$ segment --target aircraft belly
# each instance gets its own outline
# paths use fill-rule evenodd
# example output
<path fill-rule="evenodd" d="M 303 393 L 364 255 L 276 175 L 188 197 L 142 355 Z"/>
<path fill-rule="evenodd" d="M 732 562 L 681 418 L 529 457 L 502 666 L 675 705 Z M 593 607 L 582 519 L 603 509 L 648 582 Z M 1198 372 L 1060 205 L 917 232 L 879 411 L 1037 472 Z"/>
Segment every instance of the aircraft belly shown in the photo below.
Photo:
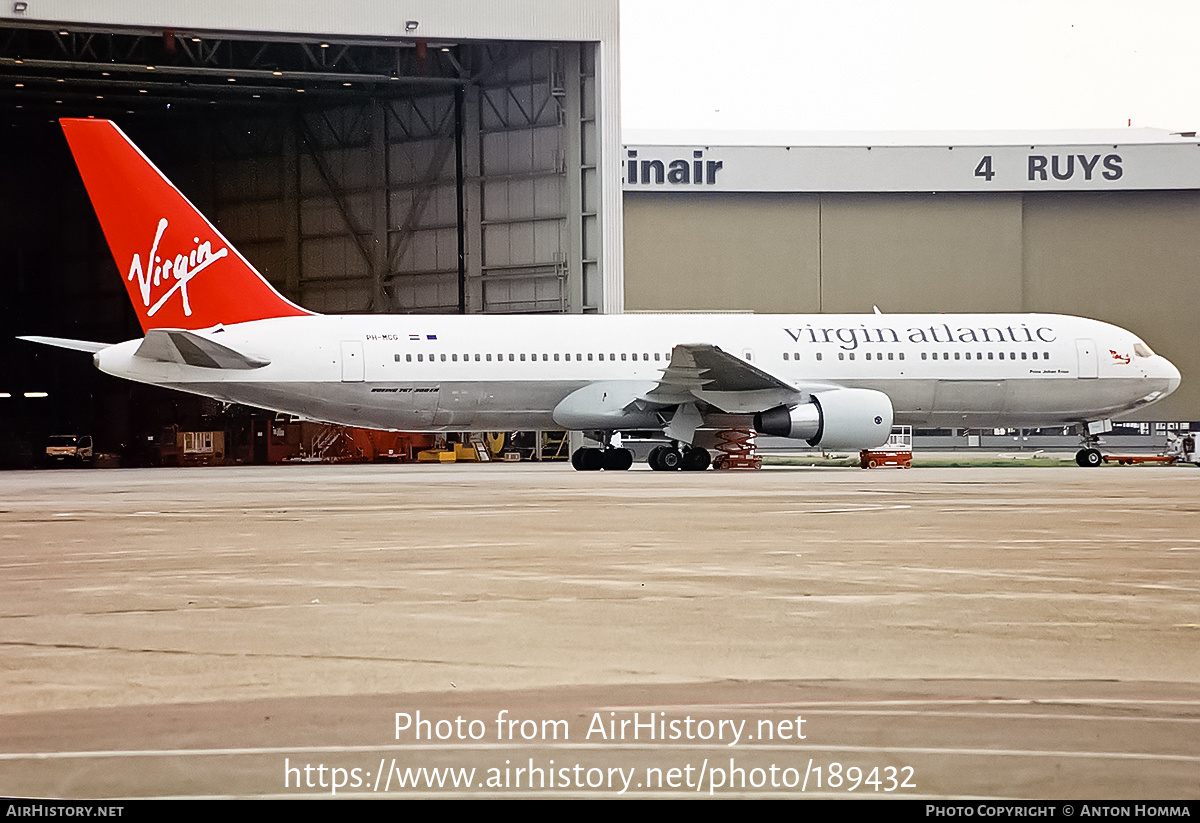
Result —
<path fill-rule="evenodd" d="M 1166 386 L 1157 386 L 1143 378 L 1083 380 L 1072 377 L 1047 376 L 995 381 L 913 381 L 906 385 L 897 381 L 894 387 L 872 386 L 888 393 L 893 398 L 898 423 L 929 427 L 1028 427 L 1069 425 L 1082 421 L 1081 409 L 1088 409 L 1087 420 L 1115 416 L 1146 405 L 1145 397 L 1157 390 L 1165 390 Z"/>
<path fill-rule="evenodd" d="M 221 372 L 226 379 L 195 381 L 183 379 L 182 371 L 195 372 L 172 364 L 152 364 L 157 374 L 122 374 L 129 377 L 165 387 L 314 419 L 370 428 L 415 431 L 484 431 L 530 429 L 561 430 L 551 411 L 568 395 L 589 383 L 585 381 L 435 382 L 430 383 L 310 381 L 232 380 L 228 371 Z M 839 381 L 844 386 L 881 390 L 892 399 L 896 422 L 921 427 L 955 427 L 964 428 L 1061 426 L 1091 420 L 1128 415 L 1171 389 L 1166 380 L 1157 381 L 1135 374 L 1125 378 L 1081 379 L 1064 375 L 1030 376 L 1007 380 L 925 380 L 915 379 Z"/>
<path fill-rule="evenodd" d="M 409 431 L 488 431 L 539 428 L 551 430 L 560 428 L 551 417 L 551 410 L 576 384 L 568 386 L 530 382 L 490 383 L 399 384 L 323 382 L 222 382 L 159 383 L 165 387 L 313 419 L 369 428 Z"/>

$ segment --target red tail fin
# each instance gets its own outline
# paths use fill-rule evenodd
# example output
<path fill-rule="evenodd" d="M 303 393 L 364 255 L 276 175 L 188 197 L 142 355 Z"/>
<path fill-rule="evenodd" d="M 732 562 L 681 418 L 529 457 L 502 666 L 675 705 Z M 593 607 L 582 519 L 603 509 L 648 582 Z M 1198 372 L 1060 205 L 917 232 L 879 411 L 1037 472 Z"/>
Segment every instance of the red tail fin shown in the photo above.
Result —
<path fill-rule="evenodd" d="M 61 124 L 119 270 L 125 274 L 126 287 L 144 331 L 159 327 L 197 329 L 261 319 L 312 314 L 281 296 L 111 121 L 86 119 L 62 119 Z"/>

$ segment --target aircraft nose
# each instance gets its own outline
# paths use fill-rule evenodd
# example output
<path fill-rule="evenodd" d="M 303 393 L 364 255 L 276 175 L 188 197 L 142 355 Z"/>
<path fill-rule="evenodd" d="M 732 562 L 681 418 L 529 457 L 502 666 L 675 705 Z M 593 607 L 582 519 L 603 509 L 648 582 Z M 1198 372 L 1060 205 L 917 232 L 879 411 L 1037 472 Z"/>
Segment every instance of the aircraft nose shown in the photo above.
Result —
<path fill-rule="evenodd" d="M 1167 388 L 1164 394 L 1168 395 L 1175 391 L 1179 386 L 1181 382 L 1181 375 L 1177 367 L 1169 361 L 1160 357 L 1162 362 L 1161 374 L 1167 381 Z"/>

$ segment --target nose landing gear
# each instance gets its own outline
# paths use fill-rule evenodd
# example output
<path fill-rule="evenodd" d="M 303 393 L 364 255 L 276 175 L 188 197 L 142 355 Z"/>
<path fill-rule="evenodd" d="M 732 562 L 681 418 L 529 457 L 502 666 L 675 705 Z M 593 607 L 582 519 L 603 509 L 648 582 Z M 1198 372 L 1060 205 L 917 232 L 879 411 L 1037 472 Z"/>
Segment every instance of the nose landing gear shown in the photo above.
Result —
<path fill-rule="evenodd" d="M 1080 424 L 1078 431 L 1080 435 L 1082 448 L 1078 451 L 1075 458 L 1077 465 L 1084 467 L 1095 467 L 1104 464 L 1104 458 L 1100 450 L 1096 447 L 1100 442 L 1100 435 L 1113 430 L 1112 420 L 1103 420 Z"/>

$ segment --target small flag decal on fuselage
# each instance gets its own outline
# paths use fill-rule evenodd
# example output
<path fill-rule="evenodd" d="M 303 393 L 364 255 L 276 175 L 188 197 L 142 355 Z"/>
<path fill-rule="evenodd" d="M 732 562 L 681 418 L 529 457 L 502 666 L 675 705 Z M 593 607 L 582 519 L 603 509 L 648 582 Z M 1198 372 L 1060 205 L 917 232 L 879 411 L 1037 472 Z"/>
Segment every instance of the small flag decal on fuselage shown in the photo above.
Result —
<path fill-rule="evenodd" d="M 428 334 L 423 336 L 419 334 L 410 334 L 409 337 L 410 341 L 419 341 L 423 339 L 428 340 L 436 340 L 437 336 L 433 334 Z"/>

